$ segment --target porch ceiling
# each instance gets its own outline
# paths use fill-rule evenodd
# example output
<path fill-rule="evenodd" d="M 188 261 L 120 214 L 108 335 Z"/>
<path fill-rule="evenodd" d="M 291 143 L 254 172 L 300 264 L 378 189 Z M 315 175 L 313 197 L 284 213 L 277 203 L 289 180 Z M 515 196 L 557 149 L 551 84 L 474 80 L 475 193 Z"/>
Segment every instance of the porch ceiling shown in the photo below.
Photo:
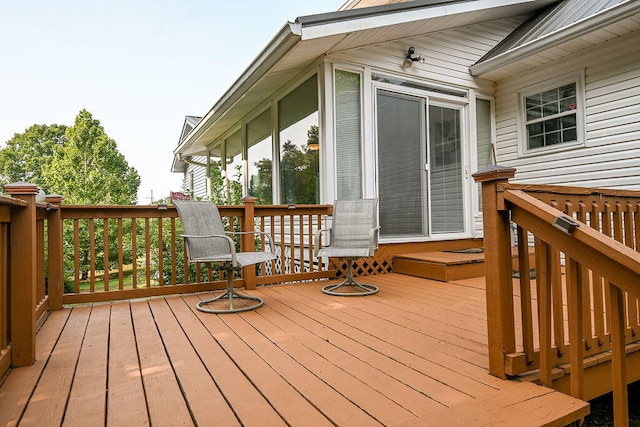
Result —
<path fill-rule="evenodd" d="M 553 2 L 553 0 L 521 0 L 499 1 L 495 0 L 449 1 L 418 0 L 410 2 L 328 13 L 296 18 L 295 22 L 287 23 L 233 85 L 211 108 L 200 123 L 174 151 L 174 155 L 206 155 L 207 147 L 233 128 L 244 117 L 258 107 L 299 74 L 328 54 L 435 32 L 481 22 L 528 14 Z M 403 58 L 406 53 L 398 50 L 398 59 Z"/>

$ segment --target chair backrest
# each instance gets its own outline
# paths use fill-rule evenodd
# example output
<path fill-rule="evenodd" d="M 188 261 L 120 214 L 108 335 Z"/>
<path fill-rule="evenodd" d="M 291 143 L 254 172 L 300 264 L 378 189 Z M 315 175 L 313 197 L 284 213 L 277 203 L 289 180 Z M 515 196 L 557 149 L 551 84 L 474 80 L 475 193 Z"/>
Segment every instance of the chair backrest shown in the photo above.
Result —
<path fill-rule="evenodd" d="M 173 203 L 176 208 L 181 221 L 182 227 L 185 235 L 198 236 L 225 235 L 225 231 L 220 214 L 215 204 L 209 201 L 188 201 L 174 200 Z M 209 239 L 205 238 L 187 238 L 185 242 L 187 249 L 188 256 L 190 261 L 206 258 L 210 258 L 213 256 L 230 254 L 229 245 L 225 240 L 216 238 Z"/>
<path fill-rule="evenodd" d="M 336 200 L 333 209 L 332 222 L 330 238 L 330 246 L 358 248 L 365 248 L 369 246 L 369 234 L 371 229 L 377 227 L 377 199 L 361 199 L 359 200 Z M 377 246 L 377 240 L 374 245 Z"/>

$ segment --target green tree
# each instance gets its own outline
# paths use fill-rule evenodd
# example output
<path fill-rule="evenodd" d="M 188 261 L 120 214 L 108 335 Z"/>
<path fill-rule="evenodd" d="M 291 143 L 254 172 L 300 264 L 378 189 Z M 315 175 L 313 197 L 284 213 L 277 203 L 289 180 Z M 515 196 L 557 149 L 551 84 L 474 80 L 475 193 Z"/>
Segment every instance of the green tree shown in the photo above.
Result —
<path fill-rule="evenodd" d="M 65 141 L 66 126 L 55 124 L 51 125 L 33 125 L 20 134 L 15 134 L 0 152 L 0 185 L 22 181 L 36 184 L 49 194 L 49 185 L 43 174 L 43 167 L 52 161 L 55 150 L 63 145 Z"/>
<path fill-rule="evenodd" d="M 51 161 L 42 166 L 42 174 L 49 191 L 61 194 L 65 197 L 65 203 L 84 205 L 109 204 L 135 204 L 140 180 L 138 172 L 128 164 L 123 155 L 119 152 L 115 141 L 108 137 L 100 123 L 87 110 L 81 110 L 76 117 L 74 125 L 66 129 L 64 143 L 55 147 Z M 107 275 L 110 268 L 118 261 L 118 253 L 122 250 L 124 263 L 135 262 L 131 245 L 131 224 L 129 220 L 123 221 L 122 228 L 123 242 L 130 242 L 122 248 L 118 248 L 118 221 L 112 220 L 108 222 L 109 248 L 108 265 L 104 264 L 104 255 L 101 251 L 104 245 L 101 241 L 101 233 L 96 233 L 96 268 L 104 270 Z M 88 223 L 84 221 L 79 224 L 80 240 L 80 265 L 83 279 L 87 277 L 90 259 Z M 65 245 L 73 244 L 73 230 L 71 222 L 66 222 L 64 229 Z M 74 251 L 64 251 L 69 255 L 66 260 L 67 264 L 72 262 L 71 255 Z"/>
<path fill-rule="evenodd" d="M 140 178 L 138 172 L 128 164 L 123 155 L 119 152 L 115 141 L 108 137 L 100 123 L 87 110 L 81 110 L 75 119 L 74 125 L 66 130 L 65 142 L 55 148 L 52 161 L 43 165 L 43 177 L 49 185 L 49 190 L 65 196 L 65 202 L 72 204 L 132 204 L 136 202 L 137 191 L 140 184 Z"/>

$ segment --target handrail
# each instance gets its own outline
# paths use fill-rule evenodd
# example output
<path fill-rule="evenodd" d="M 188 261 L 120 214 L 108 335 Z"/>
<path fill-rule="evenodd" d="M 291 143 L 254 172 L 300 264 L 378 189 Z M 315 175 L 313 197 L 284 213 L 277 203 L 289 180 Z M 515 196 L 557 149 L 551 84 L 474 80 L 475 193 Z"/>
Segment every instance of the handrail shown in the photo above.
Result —
<path fill-rule="evenodd" d="M 628 422 L 627 383 L 640 379 L 640 369 L 627 370 L 628 359 L 637 367 L 640 363 L 640 253 L 640 192 L 541 185 L 515 185 L 507 181 L 515 175 L 515 169 L 495 166 L 473 175 L 482 185 L 490 372 L 499 377 L 518 375 L 536 379 L 542 384 L 584 399 L 590 399 L 613 390 L 615 424 Z M 512 244 L 515 239 L 517 246 L 517 264 L 515 277 L 512 268 Z M 605 381 L 603 369 L 610 369 L 611 382 Z M 598 379 L 587 382 L 586 377 Z"/>
<path fill-rule="evenodd" d="M 582 264 L 588 265 L 591 270 L 609 279 L 624 291 L 640 296 L 640 258 L 635 250 L 594 230 L 582 222 L 570 236 L 552 225 L 557 216 L 563 216 L 558 210 L 531 196 L 520 190 L 505 190 L 504 195 L 505 200 L 511 203 L 512 221 L 529 230 L 535 230 L 535 235 L 564 253 L 570 254 L 572 258 Z"/>

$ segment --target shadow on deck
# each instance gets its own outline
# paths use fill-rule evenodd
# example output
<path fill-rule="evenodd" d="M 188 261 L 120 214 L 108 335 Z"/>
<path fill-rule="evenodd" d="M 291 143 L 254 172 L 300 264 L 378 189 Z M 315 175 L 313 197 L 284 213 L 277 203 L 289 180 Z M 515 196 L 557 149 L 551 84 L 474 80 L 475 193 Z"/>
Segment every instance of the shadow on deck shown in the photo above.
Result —
<path fill-rule="evenodd" d="M 262 287 L 250 292 L 264 297 L 265 305 L 256 311 L 229 315 L 202 314 L 194 309 L 197 301 L 209 294 L 196 294 L 79 306 L 51 313 L 37 335 L 37 362 L 31 367 L 13 369 L 0 387 L 0 425 L 182 425 L 309 426 L 404 425 L 565 425 L 582 418 L 590 412 L 588 403 L 528 382 L 500 380 L 488 374 L 488 361 L 484 278 L 461 279 L 449 283 L 395 274 L 368 277 L 366 281 L 380 287 L 380 293 L 366 297 L 331 297 L 319 291 L 326 281 Z"/>

